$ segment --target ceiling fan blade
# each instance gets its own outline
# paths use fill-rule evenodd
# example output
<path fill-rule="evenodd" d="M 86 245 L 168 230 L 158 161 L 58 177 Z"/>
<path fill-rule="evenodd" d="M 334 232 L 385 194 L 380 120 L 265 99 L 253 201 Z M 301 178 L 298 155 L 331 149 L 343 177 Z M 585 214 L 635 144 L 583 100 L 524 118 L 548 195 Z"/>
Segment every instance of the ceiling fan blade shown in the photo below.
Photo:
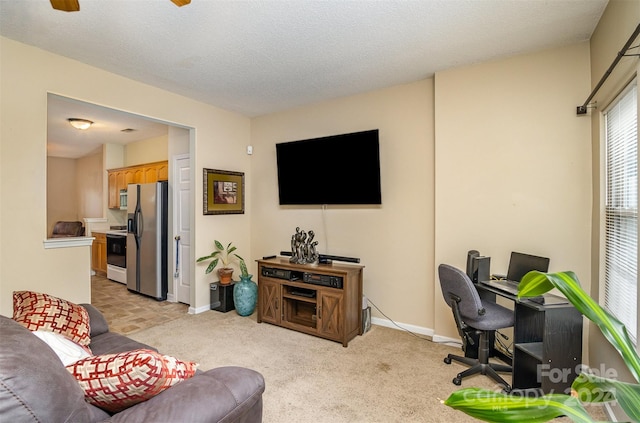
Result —
<path fill-rule="evenodd" d="M 78 0 L 50 0 L 51 4 L 54 9 L 68 12 L 79 11 L 80 9 Z"/>
<path fill-rule="evenodd" d="M 173 3 L 179 7 L 190 4 L 191 0 L 171 0 Z"/>

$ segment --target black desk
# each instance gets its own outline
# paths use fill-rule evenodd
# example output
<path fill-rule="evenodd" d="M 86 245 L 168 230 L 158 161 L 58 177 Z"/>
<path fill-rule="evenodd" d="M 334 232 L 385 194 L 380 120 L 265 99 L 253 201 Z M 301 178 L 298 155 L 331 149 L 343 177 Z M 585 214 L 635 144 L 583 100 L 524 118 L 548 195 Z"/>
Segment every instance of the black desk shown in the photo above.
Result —
<path fill-rule="evenodd" d="M 521 391 L 525 393 L 530 390 L 540 390 L 544 393 L 570 393 L 570 386 L 580 371 L 582 359 L 582 334 L 583 316 L 571 303 L 542 305 L 529 300 L 518 300 L 515 296 L 478 282 L 476 286 L 481 298 L 494 301 L 498 295 L 514 302 L 514 310 L 515 316 L 512 365 L 513 369 L 512 386 L 514 393 Z"/>

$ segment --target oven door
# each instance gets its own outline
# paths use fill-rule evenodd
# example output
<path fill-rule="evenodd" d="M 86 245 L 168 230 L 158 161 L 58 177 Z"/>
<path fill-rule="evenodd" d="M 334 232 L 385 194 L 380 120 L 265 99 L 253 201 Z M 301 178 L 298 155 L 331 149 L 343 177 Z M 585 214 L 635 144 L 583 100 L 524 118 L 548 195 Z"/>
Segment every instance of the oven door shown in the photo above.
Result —
<path fill-rule="evenodd" d="M 106 234 L 107 246 L 107 264 L 109 265 L 116 266 L 122 268 L 126 268 L 126 234 Z"/>

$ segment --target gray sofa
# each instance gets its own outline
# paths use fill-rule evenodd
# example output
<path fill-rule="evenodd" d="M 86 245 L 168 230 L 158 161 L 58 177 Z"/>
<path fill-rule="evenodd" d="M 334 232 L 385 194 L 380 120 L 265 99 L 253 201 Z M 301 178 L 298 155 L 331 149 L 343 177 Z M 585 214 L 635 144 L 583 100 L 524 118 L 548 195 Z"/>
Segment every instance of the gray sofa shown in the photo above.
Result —
<path fill-rule="evenodd" d="M 265 387 L 262 375 L 252 370 L 239 367 L 223 367 L 205 371 L 198 371 L 196 375 L 169 388 L 152 398 L 112 415 L 86 402 L 82 389 L 51 348 L 23 326 L 8 317 L 0 316 L 0 420 L 8 422 L 128 422 L 236 422 L 249 423 L 262 421 L 262 395 Z M 81 304 L 88 310 L 90 318 L 91 340 L 90 348 L 95 355 L 123 352 L 141 348 L 157 349 L 109 331 L 108 324 L 100 312 L 89 304 Z"/>

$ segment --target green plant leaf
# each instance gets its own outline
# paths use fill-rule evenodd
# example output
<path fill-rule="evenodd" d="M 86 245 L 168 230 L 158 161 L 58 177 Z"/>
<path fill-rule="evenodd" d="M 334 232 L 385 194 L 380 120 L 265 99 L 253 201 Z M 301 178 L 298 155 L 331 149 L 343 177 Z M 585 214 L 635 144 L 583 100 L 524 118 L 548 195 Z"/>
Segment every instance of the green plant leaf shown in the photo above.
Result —
<path fill-rule="evenodd" d="M 570 271 L 554 273 L 545 273 L 534 271 L 528 273 L 523 277 L 519 287 L 518 298 L 537 295 L 547 291 L 539 292 L 550 284 L 564 294 L 571 303 L 586 317 L 597 325 L 605 337 L 615 349 L 619 352 L 636 381 L 640 382 L 640 358 L 630 337 L 625 326 L 616 318 L 604 309 L 583 290 L 575 273 Z"/>
<path fill-rule="evenodd" d="M 508 395 L 486 389 L 474 388 L 465 388 L 451 394 L 444 404 L 478 419 L 490 422 L 545 422 L 560 416 L 566 416 L 575 422 L 594 422 L 577 398 L 562 394 L 552 394 L 536 397 Z"/>
<path fill-rule="evenodd" d="M 201 262 L 205 260 L 210 259 L 216 255 L 213 253 L 207 256 L 204 256 L 197 259 L 197 262 Z"/>
<path fill-rule="evenodd" d="M 585 373 L 582 373 L 577 376 L 572 385 L 572 390 L 577 394 L 579 399 L 583 402 L 588 402 L 597 403 L 610 401 L 615 398 L 614 393 L 609 391 L 611 387 L 606 384 L 611 380 L 602 378 L 597 378 L 593 375 Z"/>
<path fill-rule="evenodd" d="M 237 247 L 234 246 L 230 248 L 227 248 L 227 254 L 230 254 L 237 250 Z M 231 244 L 228 245 L 231 246 Z"/>
<path fill-rule="evenodd" d="M 241 272 L 241 275 L 246 277 L 247 275 L 248 277 L 248 270 L 245 262 L 244 259 L 236 254 L 236 258 L 237 256 L 239 259 L 239 264 Z"/>
<path fill-rule="evenodd" d="M 219 260 L 219 259 L 216 258 L 211 262 L 205 271 L 205 274 L 208 274 L 212 272 L 217 265 Z"/>
<path fill-rule="evenodd" d="M 583 402 L 607 402 L 615 399 L 631 420 L 632 421 L 640 421 L 640 385 L 623 382 L 590 374 L 582 373 L 573 381 L 572 388 L 578 395 L 578 398 Z"/>
<path fill-rule="evenodd" d="M 216 247 L 217 250 L 220 251 L 224 250 L 224 248 L 222 244 L 217 240 L 215 240 L 214 243 Z"/>

